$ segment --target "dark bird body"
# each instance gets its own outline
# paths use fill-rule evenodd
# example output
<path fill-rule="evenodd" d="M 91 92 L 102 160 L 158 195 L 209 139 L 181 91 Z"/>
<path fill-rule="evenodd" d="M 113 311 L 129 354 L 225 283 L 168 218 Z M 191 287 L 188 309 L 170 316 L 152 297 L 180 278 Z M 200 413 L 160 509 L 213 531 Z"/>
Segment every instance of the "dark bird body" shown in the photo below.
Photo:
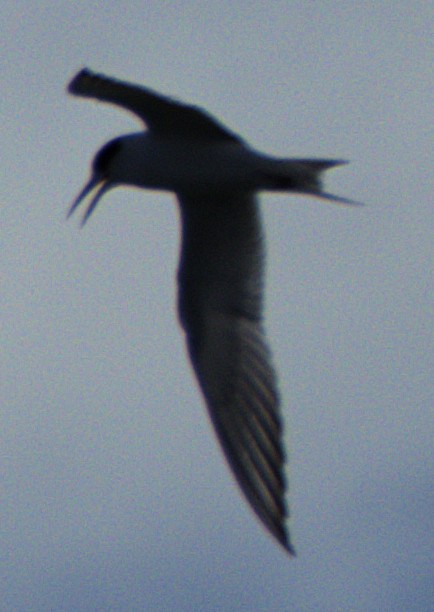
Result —
<path fill-rule="evenodd" d="M 109 189 L 121 185 L 168 190 L 176 193 L 180 207 L 182 224 L 181 254 L 178 275 L 179 294 L 178 301 L 180 322 L 186 334 L 189 354 L 212 421 L 229 464 L 246 498 L 265 526 L 286 550 L 294 554 L 285 523 L 287 512 L 285 501 L 284 454 L 282 446 L 282 429 L 276 380 L 262 325 L 263 263 L 263 240 L 255 192 L 262 190 L 299 192 L 345 204 L 354 203 L 322 191 L 320 176 L 323 171 L 346 162 L 331 160 L 276 159 L 259 153 L 248 147 L 243 140 L 202 110 L 174 101 L 145 88 L 114 80 L 83 70 L 69 84 L 69 93 L 115 104 L 135 113 L 148 126 L 146 131 L 117 138 L 105 145 L 95 157 L 91 179 L 71 206 L 70 215 L 91 191 L 98 188 L 85 213 L 83 223 L 88 219 L 101 196 Z"/>

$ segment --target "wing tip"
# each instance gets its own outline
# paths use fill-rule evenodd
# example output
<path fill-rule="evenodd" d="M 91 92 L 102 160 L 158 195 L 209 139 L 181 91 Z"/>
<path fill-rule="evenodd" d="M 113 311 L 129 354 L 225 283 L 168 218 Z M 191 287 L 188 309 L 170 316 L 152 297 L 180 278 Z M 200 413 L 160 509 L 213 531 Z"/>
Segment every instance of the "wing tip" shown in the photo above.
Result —
<path fill-rule="evenodd" d="M 282 545 L 285 551 L 292 557 L 297 557 L 297 553 L 295 548 L 291 542 L 289 537 L 287 534 L 283 543 L 282 541 Z"/>
<path fill-rule="evenodd" d="M 71 80 L 67 87 L 67 92 L 74 95 L 81 95 L 87 91 L 87 86 L 90 81 L 94 79 L 100 77 L 94 72 L 87 67 L 83 67 Z"/>
<path fill-rule="evenodd" d="M 284 519 L 277 524 L 271 525 L 262 520 L 261 516 L 260 518 L 266 529 L 284 550 L 288 554 L 292 557 L 296 557 L 297 555 L 296 549 L 291 540 L 289 532 L 285 524 Z"/>

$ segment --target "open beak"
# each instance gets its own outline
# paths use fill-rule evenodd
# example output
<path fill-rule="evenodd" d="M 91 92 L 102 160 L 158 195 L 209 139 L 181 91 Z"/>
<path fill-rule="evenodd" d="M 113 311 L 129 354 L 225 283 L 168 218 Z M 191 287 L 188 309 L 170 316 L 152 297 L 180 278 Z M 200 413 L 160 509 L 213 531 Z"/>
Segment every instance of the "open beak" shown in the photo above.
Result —
<path fill-rule="evenodd" d="M 69 218 L 80 204 L 92 191 L 96 189 L 96 192 L 93 196 L 86 210 L 81 222 L 81 227 L 85 224 L 95 209 L 98 202 L 104 194 L 114 186 L 113 184 L 106 179 L 102 179 L 94 175 L 84 187 L 72 204 L 66 217 Z"/>

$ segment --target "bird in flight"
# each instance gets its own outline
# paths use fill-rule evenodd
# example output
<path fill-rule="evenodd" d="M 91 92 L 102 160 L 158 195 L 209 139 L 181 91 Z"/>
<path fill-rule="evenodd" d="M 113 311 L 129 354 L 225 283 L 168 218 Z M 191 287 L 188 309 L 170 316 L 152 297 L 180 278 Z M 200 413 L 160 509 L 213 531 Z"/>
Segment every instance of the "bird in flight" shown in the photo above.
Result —
<path fill-rule="evenodd" d="M 181 215 L 181 248 L 178 275 L 178 309 L 180 323 L 184 330 L 190 358 L 212 422 L 229 465 L 250 506 L 270 533 L 291 554 L 295 554 L 286 525 L 288 514 L 285 498 L 286 485 L 284 473 L 285 456 L 282 439 L 282 424 L 276 378 L 262 323 L 264 259 L 263 240 L 256 195 L 260 191 L 288 191 L 346 204 L 357 203 L 322 191 L 321 177 L 324 171 L 347 162 L 325 159 L 279 159 L 262 154 L 249 147 L 244 140 L 200 108 L 182 103 L 147 88 L 114 79 L 83 69 L 69 83 L 68 92 L 76 96 L 85 97 L 116 105 L 134 113 L 145 125 L 146 130 L 115 138 L 102 147 L 93 160 L 90 179 L 71 206 L 68 217 L 88 195 L 93 193 L 82 220 L 82 225 L 87 221 L 102 196 L 110 189 L 121 185 L 175 192 Z"/>

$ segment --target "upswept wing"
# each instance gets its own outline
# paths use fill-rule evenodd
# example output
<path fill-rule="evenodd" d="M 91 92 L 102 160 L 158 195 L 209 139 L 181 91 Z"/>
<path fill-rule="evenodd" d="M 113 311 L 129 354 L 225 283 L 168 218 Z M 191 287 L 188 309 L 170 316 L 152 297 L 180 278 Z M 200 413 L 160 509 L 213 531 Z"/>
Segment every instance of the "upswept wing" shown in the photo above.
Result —
<path fill-rule="evenodd" d="M 180 320 L 185 330 L 190 357 L 206 402 L 209 413 L 230 466 L 249 503 L 266 527 L 289 552 L 294 554 L 285 526 L 287 511 L 285 503 L 284 454 L 282 448 L 282 429 L 275 375 L 261 324 L 263 272 L 263 253 L 258 209 L 252 194 L 225 195 L 221 194 L 217 197 L 209 197 L 198 201 L 196 196 L 179 196 L 182 219 L 182 242 L 180 266 L 178 275 Z"/>
<path fill-rule="evenodd" d="M 87 69 L 83 69 L 73 78 L 68 87 L 68 92 L 77 96 L 92 98 L 100 101 L 114 104 L 130 111 L 138 116 L 148 127 L 152 132 L 173 137 L 186 137 L 199 139 L 242 142 L 240 138 L 222 125 L 218 121 L 201 109 L 194 106 L 184 104 L 161 95 L 147 88 L 118 80 L 94 73 Z"/>

